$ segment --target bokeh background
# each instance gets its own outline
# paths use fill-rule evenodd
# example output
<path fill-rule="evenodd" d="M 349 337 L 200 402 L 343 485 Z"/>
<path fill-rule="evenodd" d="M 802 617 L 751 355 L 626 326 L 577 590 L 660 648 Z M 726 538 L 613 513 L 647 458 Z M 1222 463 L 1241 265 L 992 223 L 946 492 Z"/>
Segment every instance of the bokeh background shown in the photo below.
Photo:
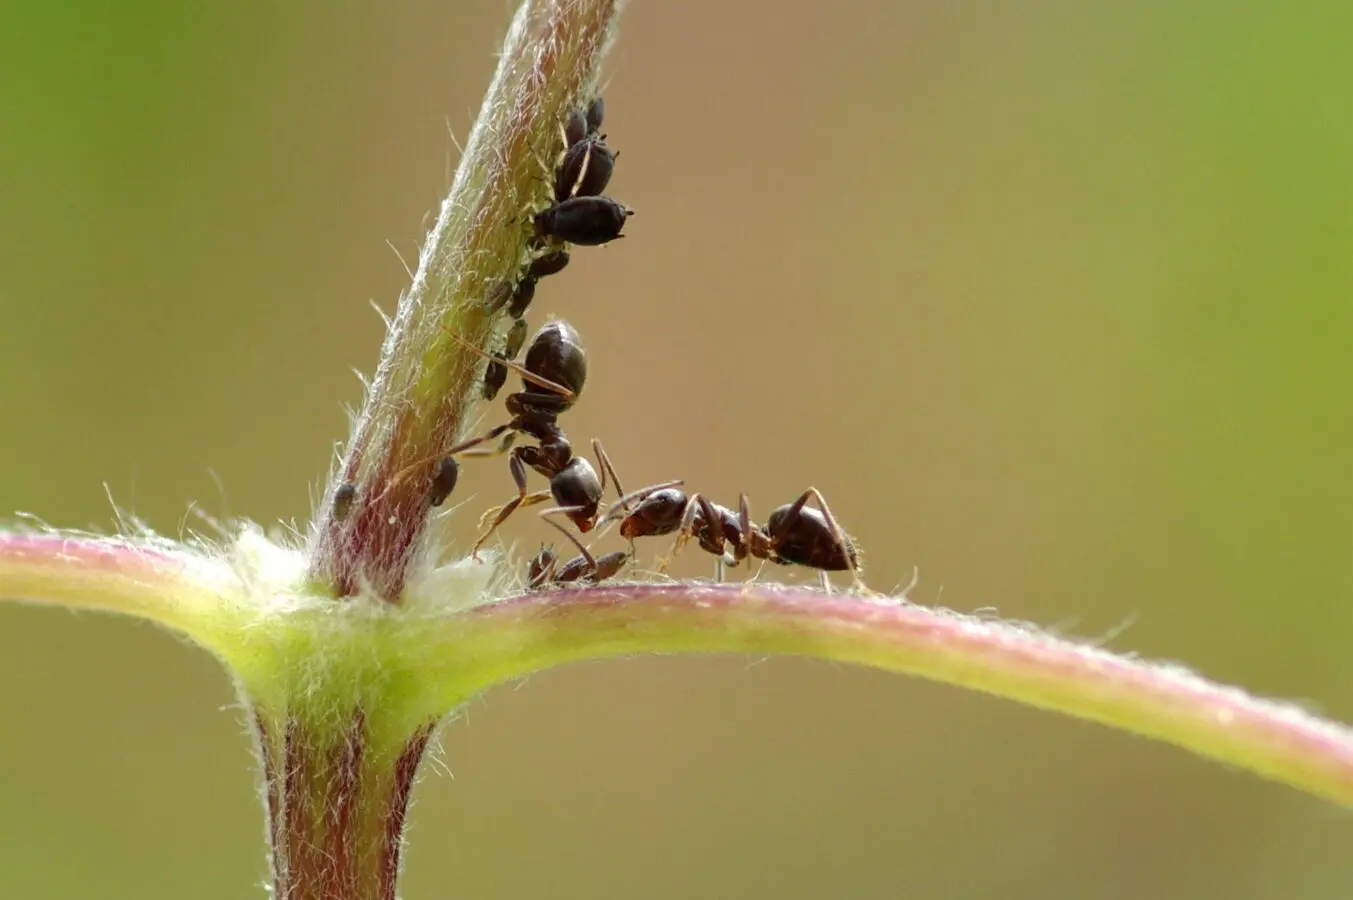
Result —
<path fill-rule="evenodd" d="M 729 502 L 745 489 L 762 512 L 817 484 L 868 551 L 871 583 L 889 588 L 921 569 L 916 599 L 1042 623 L 1353 719 L 1353 358 L 1352 6 L 1337 3 L 841 2 L 829 5 L 640 1 L 629 10 L 609 72 L 607 131 L 622 154 L 611 192 L 640 211 L 623 243 L 586 253 L 541 289 L 532 315 L 565 314 L 586 336 L 593 374 L 569 433 L 602 436 L 631 485 L 676 476 Z M 350 369 L 372 371 L 382 330 L 369 300 L 392 308 L 411 262 L 456 158 L 447 130 L 466 134 L 511 11 L 506 3 L 63 4 L 11 0 L 0 16 L 0 506 L 65 526 L 111 527 L 110 495 L 161 532 L 179 532 L 191 502 L 217 515 L 304 521 L 360 388 Z M 560 669 L 486 696 L 444 732 L 443 767 L 429 767 L 416 797 L 406 897 L 1329 898 L 1353 892 L 1351 814 L 1152 743 L 944 687 L 847 667 L 792 660 L 663 658 Z M 228 679 L 208 656 L 142 623 L 5 606 L 0 626 L 0 897 L 260 897 L 266 862 L 248 747 Z M 511 491 L 507 473 L 484 461 L 462 478 L 485 506 Z M 511 535 L 530 551 L 546 533 L 521 520 Z"/>

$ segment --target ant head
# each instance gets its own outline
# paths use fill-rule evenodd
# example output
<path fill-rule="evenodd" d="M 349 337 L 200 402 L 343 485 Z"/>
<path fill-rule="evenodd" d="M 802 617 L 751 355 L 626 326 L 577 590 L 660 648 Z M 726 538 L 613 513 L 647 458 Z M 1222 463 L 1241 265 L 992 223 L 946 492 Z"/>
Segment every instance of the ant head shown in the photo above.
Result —
<path fill-rule="evenodd" d="M 686 493 L 678 488 L 666 488 L 649 494 L 621 521 L 620 535 L 626 539 L 667 534 L 679 528 L 688 500 Z"/>
<path fill-rule="evenodd" d="M 533 338 L 527 352 L 524 363 L 526 370 L 539 377 L 567 388 L 576 396 L 568 399 L 570 405 L 583 388 L 587 374 L 587 360 L 578 332 L 568 323 L 562 320 L 555 320 L 542 327 Z"/>

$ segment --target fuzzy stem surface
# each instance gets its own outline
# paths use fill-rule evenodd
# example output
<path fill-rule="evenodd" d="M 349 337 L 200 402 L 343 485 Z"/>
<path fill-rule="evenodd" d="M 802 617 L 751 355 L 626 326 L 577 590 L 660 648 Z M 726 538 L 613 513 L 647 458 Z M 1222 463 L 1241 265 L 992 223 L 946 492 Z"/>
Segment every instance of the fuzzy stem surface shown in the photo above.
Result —
<path fill-rule="evenodd" d="M 457 681 L 468 692 L 566 662 L 644 653 L 713 652 L 792 655 L 859 664 L 917 676 L 1002 697 L 1160 740 L 1345 806 L 1353 806 L 1353 729 L 1313 715 L 1294 705 L 1257 698 L 1237 688 L 1217 684 L 1176 665 L 1143 661 L 1024 628 L 901 602 L 890 603 L 757 583 L 745 585 L 622 585 L 528 595 L 469 611 L 460 637 L 475 654 L 473 669 Z"/>
<path fill-rule="evenodd" d="M 328 489 L 310 549 L 312 579 L 339 598 L 367 589 L 390 602 L 399 603 L 409 566 L 429 519 L 428 485 L 443 452 L 463 436 L 484 365 L 482 358 L 454 341 L 452 333 L 483 349 L 488 346 L 505 314 L 486 299 L 517 280 L 528 257 L 530 214 L 548 203 L 551 161 L 563 146 L 559 128 L 569 112 L 595 91 L 601 62 L 611 42 L 621 0 L 525 0 L 515 16 L 479 117 L 471 132 L 451 187 L 420 256 L 418 268 L 390 323 L 375 376 L 336 475 Z M 355 485 L 355 501 L 341 514 L 334 514 L 333 494 L 344 483 Z"/>

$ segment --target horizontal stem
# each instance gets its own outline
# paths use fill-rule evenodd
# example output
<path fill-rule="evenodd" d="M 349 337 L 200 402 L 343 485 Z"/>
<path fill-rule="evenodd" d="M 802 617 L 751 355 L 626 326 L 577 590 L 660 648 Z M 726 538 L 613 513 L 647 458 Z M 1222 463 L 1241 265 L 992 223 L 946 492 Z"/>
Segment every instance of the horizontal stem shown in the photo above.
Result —
<path fill-rule="evenodd" d="M 564 662 L 649 652 L 737 652 L 798 655 L 865 665 L 918 676 L 1011 699 L 1161 740 L 1347 806 L 1353 806 L 1353 730 L 1314 716 L 1294 706 L 1256 698 L 1240 690 L 1214 683 L 1177 666 L 1136 660 L 1013 625 L 986 621 L 906 603 L 885 603 L 762 584 L 745 585 L 626 585 L 526 595 L 468 612 L 462 639 L 476 652 L 475 671 L 459 678 L 457 687 L 478 689 Z"/>
<path fill-rule="evenodd" d="M 0 533 L 0 599 L 117 612 L 152 619 L 189 634 L 195 634 L 204 621 L 200 609 L 218 605 L 208 585 L 213 564 L 197 554 L 156 544 L 115 538 L 79 537 L 52 534 Z M 215 579 L 224 576 L 217 570 Z"/>

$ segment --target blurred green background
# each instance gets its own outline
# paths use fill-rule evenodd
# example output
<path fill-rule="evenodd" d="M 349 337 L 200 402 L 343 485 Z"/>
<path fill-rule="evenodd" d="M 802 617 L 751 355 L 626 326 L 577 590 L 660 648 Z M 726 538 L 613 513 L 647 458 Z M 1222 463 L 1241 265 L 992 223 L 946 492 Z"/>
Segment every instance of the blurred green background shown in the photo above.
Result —
<path fill-rule="evenodd" d="M 677 476 L 727 502 L 744 489 L 762 513 L 814 483 L 868 551 L 872 584 L 892 587 L 920 566 L 919 600 L 1035 621 L 1353 719 L 1353 358 L 1352 5 L 1331 3 L 718 3 L 633 3 L 609 69 L 607 132 L 623 154 L 611 191 L 639 211 L 620 244 L 586 253 L 540 290 L 532 316 L 566 314 L 588 339 L 593 379 L 567 424 L 574 436 L 601 435 L 630 485 Z M 111 526 L 105 491 L 158 530 L 179 532 L 191 501 L 216 514 L 304 521 L 359 388 L 349 369 L 372 371 L 382 330 L 369 299 L 391 308 L 408 279 L 390 243 L 411 262 L 454 160 L 489 77 L 511 7 L 504 3 L 58 4 L 11 0 L 0 13 L 0 463 L 0 510 L 30 511 L 59 526 Z M 490 694 L 449 728 L 416 796 L 405 897 L 1328 898 L 1353 892 L 1351 814 L 1155 744 L 951 689 L 842 666 L 791 660 L 649 659 L 572 667 Z M 143 623 L 0 607 L 0 897 L 259 897 L 266 864 L 249 751 L 229 681 L 210 658 Z M 507 472 L 483 461 L 461 478 L 484 507 L 510 494 Z M 524 519 L 510 533 L 529 552 L 547 533 Z"/>

